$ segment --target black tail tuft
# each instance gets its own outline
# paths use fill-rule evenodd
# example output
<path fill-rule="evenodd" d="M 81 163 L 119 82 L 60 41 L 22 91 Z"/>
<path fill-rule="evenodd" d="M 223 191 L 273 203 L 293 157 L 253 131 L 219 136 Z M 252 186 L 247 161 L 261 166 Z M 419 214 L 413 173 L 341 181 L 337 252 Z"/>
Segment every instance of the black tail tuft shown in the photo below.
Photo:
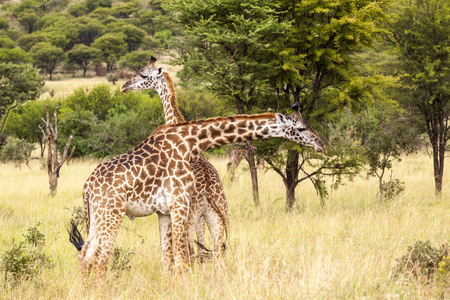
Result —
<path fill-rule="evenodd" d="M 67 228 L 67 230 L 69 234 L 69 241 L 76 247 L 78 251 L 82 251 L 81 250 L 84 244 L 84 241 L 81 235 L 81 234 L 77 228 L 77 224 L 75 220 L 73 218 L 68 225 Z"/>
<path fill-rule="evenodd" d="M 197 244 L 199 248 L 209 253 L 213 252 L 212 251 L 208 249 L 202 244 L 195 240 L 194 240 L 196 244 Z"/>

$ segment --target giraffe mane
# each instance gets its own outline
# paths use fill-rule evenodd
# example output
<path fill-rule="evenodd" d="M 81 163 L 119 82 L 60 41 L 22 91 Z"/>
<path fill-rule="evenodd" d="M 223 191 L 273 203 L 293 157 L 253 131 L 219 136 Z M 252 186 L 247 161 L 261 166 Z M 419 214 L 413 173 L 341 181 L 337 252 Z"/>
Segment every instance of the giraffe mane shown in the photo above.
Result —
<path fill-rule="evenodd" d="M 191 125 L 209 124 L 210 123 L 228 121 L 246 121 L 251 120 L 268 119 L 270 118 L 275 119 L 275 114 L 271 113 L 262 113 L 264 114 L 246 115 L 239 115 L 224 117 L 219 117 L 206 119 L 202 119 L 191 121 L 186 121 L 182 123 L 173 126 L 180 126 L 188 124 Z"/>
<path fill-rule="evenodd" d="M 166 81 L 167 81 L 168 88 L 170 92 L 171 96 L 169 100 L 171 104 L 171 105 L 174 109 L 174 114 L 176 118 L 176 119 L 179 123 L 183 123 L 186 122 L 185 119 L 179 110 L 176 98 L 176 94 L 172 78 L 170 76 L 167 72 L 164 72 L 164 76 Z"/>

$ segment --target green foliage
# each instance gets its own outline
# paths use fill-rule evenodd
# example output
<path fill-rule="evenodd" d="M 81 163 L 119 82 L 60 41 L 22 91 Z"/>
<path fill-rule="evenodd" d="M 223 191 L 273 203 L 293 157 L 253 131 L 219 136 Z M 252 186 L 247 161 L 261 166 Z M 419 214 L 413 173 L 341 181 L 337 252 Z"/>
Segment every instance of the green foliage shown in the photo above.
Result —
<path fill-rule="evenodd" d="M 390 180 L 386 182 L 382 182 L 380 187 L 379 194 L 379 198 L 382 200 L 389 200 L 393 199 L 397 197 L 404 192 L 405 188 L 404 182 L 403 182 L 398 179 L 390 179 Z"/>
<path fill-rule="evenodd" d="M 26 65 L 5 64 L 3 62 L 0 66 L 0 81 L 2 84 L 2 89 L 0 89 L 0 118 L 4 114 L 11 104 L 15 103 L 22 103 L 28 100 L 36 99 L 40 93 L 40 89 L 44 84 L 42 78 L 35 73 L 35 70 Z"/>
<path fill-rule="evenodd" d="M 151 57 L 151 53 L 146 51 L 142 52 L 138 51 L 134 51 L 128 53 L 120 59 L 119 66 L 124 69 L 129 69 L 137 73 L 138 71 L 149 63 Z"/>
<path fill-rule="evenodd" d="M 428 135 L 433 153 L 435 188 L 436 195 L 441 193 L 444 170 L 444 164 L 447 141 L 450 127 L 446 121 L 450 112 L 450 89 L 448 83 L 450 76 L 450 20 L 450 2 L 442 0 L 414 0 L 412 1 L 398 1 L 392 12 L 389 24 L 391 35 L 389 41 L 394 43 L 398 59 L 396 67 L 401 79 L 404 89 L 399 92 L 399 98 L 406 109 L 411 120 L 413 120 L 419 132 L 424 132 Z"/>
<path fill-rule="evenodd" d="M 35 45 L 39 43 L 48 42 L 50 42 L 50 40 L 46 35 L 42 33 L 36 32 L 37 33 L 28 34 L 24 35 L 19 38 L 17 42 L 19 46 L 23 49 L 28 52 Z"/>
<path fill-rule="evenodd" d="M 112 0 L 86 0 L 85 2 L 86 6 L 90 12 L 91 12 L 100 7 L 108 8 L 112 6 Z"/>
<path fill-rule="evenodd" d="M 39 226 L 43 223 L 39 222 L 33 227 L 28 227 L 27 230 L 27 234 L 24 235 L 27 244 L 31 245 L 35 247 L 40 247 L 44 246 L 45 242 L 45 236 L 41 231 L 40 233 Z"/>
<path fill-rule="evenodd" d="M 30 51 L 31 51 L 34 62 L 34 65 L 38 68 L 40 68 L 42 72 L 48 74 L 51 81 L 52 78 L 52 74 L 57 67 L 64 58 L 64 51 L 60 48 L 56 47 L 49 43 L 39 43 L 32 47 Z"/>
<path fill-rule="evenodd" d="M 37 28 L 37 24 L 39 20 L 39 16 L 34 12 L 24 12 L 26 13 L 22 13 L 20 17 L 19 16 L 18 21 L 23 28 L 29 33 L 30 33 L 34 32 Z"/>
<path fill-rule="evenodd" d="M 200 87 L 194 88 L 192 87 L 188 89 L 177 89 L 177 96 L 178 106 L 182 114 L 187 121 L 210 118 L 220 116 L 224 116 L 232 114 L 231 110 L 226 108 L 224 103 L 217 97 L 216 97 L 205 89 L 199 88 Z"/>
<path fill-rule="evenodd" d="M 0 161 L 11 161 L 15 163 L 16 167 L 20 166 L 23 163 L 28 162 L 30 156 L 35 147 L 34 144 L 25 141 L 17 138 L 11 137 L 6 138 L 6 144 L 0 148 Z"/>
<path fill-rule="evenodd" d="M 159 31 L 155 32 L 154 38 L 160 41 L 161 44 L 166 46 L 167 47 L 170 40 L 171 40 L 172 36 L 172 31 L 167 29 L 166 29 Z"/>
<path fill-rule="evenodd" d="M 12 39 L 8 37 L 3 36 L 1 37 L 0 38 L 0 48 L 12 49 L 13 48 L 17 45 L 16 44 Z"/>
<path fill-rule="evenodd" d="M 32 59 L 30 55 L 25 51 L 21 49 L 16 47 L 16 48 L 9 49 L 5 48 L 0 48 L 0 63 L 5 63 L 20 64 L 31 63 Z"/>
<path fill-rule="evenodd" d="M 68 59 L 69 63 L 77 64 L 83 71 L 83 77 L 85 77 L 88 69 L 92 64 L 98 60 L 101 55 L 101 51 L 99 49 L 80 44 L 78 44 L 71 50 L 67 54 Z"/>
<path fill-rule="evenodd" d="M 121 34 L 125 43 L 126 43 L 129 52 L 137 50 L 142 42 L 146 34 L 143 30 L 131 24 L 126 23 L 122 22 L 115 22 L 107 26 L 106 32 L 114 34 Z"/>
<path fill-rule="evenodd" d="M 2 17 L 1 19 L 0 17 L 0 30 L 5 30 L 9 29 L 10 25 L 9 20 L 7 19 Z"/>
<path fill-rule="evenodd" d="M 68 9 L 68 13 L 72 15 L 74 17 L 80 17 L 86 15 L 88 12 L 89 11 L 87 6 L 86 3 L 75 3 L 71 5 L 70 6 Z"/>
<path fill-rule="evenodd" d="M 164 122 L 162 109 L 159 98 L 151 98 L 145 93 L 120 93 L 119 88 L 111 91 L 111 86 L 104 84 L 95 86 L 91 89 L 85 88 L 78 89 L 64 101 L 64 106 L 61 111 L 60 130 L 60 144 L 64 145 L 70 135 L 74 136 L 73 142 L 76 147 L 74 155 L 78 156 L 91 155 L 97 157 L 101 157 L 119 154 L 132 148 L 149 136 L 154 129 Z"/>
<path fill-rule="evenodd" d="M 76 25 L 78 42 L 85 44 L 86 46 L 90 46 L 95 40 L 103 34 L 104 26 L 100 21 L 90 18 L 86 17 L 76 18 Z"/>
<path fill-rule="evenodd" d="M 397 265 L 394 270 L 394 274 L 397 278 L 401 275 L 407 278 L 416 279 L 422 282 L 426 282 L 433 281 L 438 270 L 438 266 L 449 254 L 447 245 L 443 244 L 440 248 L 434 248 L 429 241 L 424 242 L 422 241 L 416 241 L 414 245 L 407 247 L 407 253 L 402 256 L 398 261 Z"/>
<path fill-rule="evenodd" d="M 0 269 L 5 273 L 5 286 L 7 282 L 13 287 L 22 281 L 32 279 L 36 280 L 36 276 L 40 274 L 43 270 L 52 266 L 51 260 L 45 253 L 42 248 L 45 242 L 45 235 L 39 231 L 40 222 L 34 227 L 27 227 L 28 234 L 24 235 L 26 240 L 17 244 L 13 241 L 12 247 L 8 250 L 3 251 Z"/>
<path fill-rule="evenodd" d="M 153 106 L 157 103 L 153 103 L 150 107 L 145 108 L 143 107 L 139 110 L 133 110 L 122 113 L 110 113 L 106 121 L 98 123 L 93 129 L 93 135 L 89 140 L 90 145 L 92 150 L 91 155 L 95 157 L 102 157 L 116 155 L 123 153 L 133 148 L 145 139 L 160 125 L 164 123 L 162 108 L 158 104 L 158 108 Z"/>
<path fill-rule="evenodd" d="M 106 77 L 108 81 L 109 82 L 110 82 L 114 85 L 115 85 L 119 78 L 119 76 L 115 73 L 110 73 L 106 75 Z"/>
<path fill-rule="evenodd" d="M 42 118 L 45 118 L 46 114 L 45 105 L 49 103 L 49 106 L 56 106 L 46 101 L 31 101 L 18 106 L 16 109 L 11 112 L 5 125 L 5 132 L 9 135 L 17 137 L 31 143 L 39 143 L 41 148 L 41 157 L 43 156 L 44 146 L 43 134 L 42 133 L 38 126 L 43 124 Z"/>
<path fill-rule="evenodd" d="M 113 7 L 112 10 L 112 15 L 117 18 L 123 18 L 121 19 L 129 18 L 133 16 L 133 14 L 137 12 L 139 8 L 137 2 L 129 2 L 127 3 L 119 4 Z"/>
<path fill-rule="evenodd" d="M 116 245 L 111 253 L 111 265 L 110 269 L 114 271 L 127 271 L 131 269 L 131 258 L 134 254 L 134 250 L 128 250 L 126 251 L 122 248 Z"/>
<path fill-rule="evenodd" d="M 60 151 L 63 151 L 64 147 L 70 136 L 73 136 L 73 139 L 70 146 L 75 146 L 75 151 L 73 155 L 74 157 L 78 157 L 83 156 L 89 154 L 90 150 L 88 142 L 89 138 L 92 133 L 92 129 L 96 122 L 96 118 L 92 112 L 76 107 L 76 110 L 67 109 L 63 109 L 61 113 L 61 119 L 59 123 L 60 142 L 58 146 Z"/>
<path fill-rule="evenodd" d="M 122 35 L 123 34 L 118 34 L 108 33 L 96 39 L 92 45 L 92 47 L 97 48 L 102 51 L 102 59 L 107 65 L 107 72 L 111 71 L 113 67 L 118 60 L 120 56 L 126 53 L 127 46 Z"/>

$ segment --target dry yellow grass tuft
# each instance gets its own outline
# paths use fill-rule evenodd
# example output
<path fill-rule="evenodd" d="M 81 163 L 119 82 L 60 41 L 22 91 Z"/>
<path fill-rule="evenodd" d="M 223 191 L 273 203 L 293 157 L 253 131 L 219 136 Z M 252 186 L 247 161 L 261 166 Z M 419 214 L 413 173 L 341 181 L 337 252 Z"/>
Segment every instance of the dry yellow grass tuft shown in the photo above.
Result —
<path fill-rule="evenodd" d="M 237 181 L 230 183 L 226 178 L 226 158 L 211 158 L 212 162 L 217 168 L 223 179 L 229 203 L 231 228 L 226 270 L 215 275 L 210 264 L 195 267 L 185 282 L 165 281 L 162 273 L 156 215 L 131 221 L 125 218 L 123 225 L 144 237 L 144 242 L 134 233 L 122 227 L 114 243 L 126 250 L 134 249 L 130 271 L 108 271 L 108 298 L 124 299 L 173 298 L 251 299 L 382 298 L 421 298 L 438 297 L 440 290 L 437 285 L 412 282 L 404 285 L 390 276 L 397 260 L 415 240 L 430 240 L 436 246 L 447 241 L 450 234 L 448 175 L 445 182 L 443 197 L 435 200 L 431 158 L 418 155 L 406 158 L 394 167 L 396 178 L 406 181 L 406 192 L 398 199 L 380 204 L 376 197 L 377 182 L 360 177 L 331 193 L 325 207 L 321 208 L 316 193 L 309 184 L 302 184 L 297 191 L 297 204 L 294 214 L 284 214 L 284 188 L 279 176 L 270 171 L 260 175 L 260 183 L 262 208 L 260 212 L 255 211 L 252 203 L 250 177 L 244 166 L 239 169 Z M 0 248 L 2 253 L 11 247 L 13 240 L 20 241 L 27 228 L 41 221 L 41 230 L 46 236 L 46 253 L 53 259 L 54 267 L 43 272 L 36 281 L 25 282 L 13 289 L 1 288 L 0 299 L 80 299 L 80 276 L 76 250 L 68 241 L 65 225 L 69 220 L 72 207 L 82 205 L 81 190 L 83 184 L 98 162 L 86 159 L 78 160 L 62 168 L 57 197 L 48 197 L 48 183 L 46 171 L 40 169 L 39 161 L 32 161 L 33 172 L 25 167 L 19 169 L 10 164 L 0 164 L 0 221 L 1 225 Z"/>

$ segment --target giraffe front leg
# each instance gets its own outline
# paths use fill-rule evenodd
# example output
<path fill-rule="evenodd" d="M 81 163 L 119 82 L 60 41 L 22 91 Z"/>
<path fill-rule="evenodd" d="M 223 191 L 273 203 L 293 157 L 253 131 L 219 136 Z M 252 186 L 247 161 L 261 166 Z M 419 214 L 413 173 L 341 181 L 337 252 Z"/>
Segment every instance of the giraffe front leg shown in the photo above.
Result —
<path fill-rule="evenodd" d="M 172 244 L 172 223 L 170 215 L 158 214 L 158 220 L 160 236 L 161 250 L 162 254 L 161 255 L 161 260 L 166 277 L 170 274 L 174 264 L 174 258 Z"/>
<path fill-rule="evenodd" d="M 189 255 L 187 243 L 188 243 L 188 226 L 189 206 L 188 195 L 182 195 L 174 198 L 173 205 L 171 210 L 172 228 L 172 232 L 173 242 L 172 244 L 174 256 L 175 269 L 177 273 L 182 274 L 186 271 L 186 267 L 190 260 Z"/>

